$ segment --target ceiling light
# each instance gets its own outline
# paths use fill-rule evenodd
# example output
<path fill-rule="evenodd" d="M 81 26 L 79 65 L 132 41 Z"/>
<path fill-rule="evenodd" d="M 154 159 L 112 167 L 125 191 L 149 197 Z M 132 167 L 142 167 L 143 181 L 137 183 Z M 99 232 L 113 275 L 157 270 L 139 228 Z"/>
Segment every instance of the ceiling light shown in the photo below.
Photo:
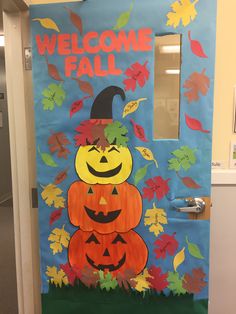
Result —
<path fill-rule="evenodd" d="M 160 51 L 160 53 L 180 53 L 180 45 L 164 45 L 159 47 Z"/>
<path fill-rule="evenodd" d="M 4 36 L 2 35 L 0 35 L 0 47 L 3 47 L 5 45 Z"/>
<path fill-rule="evenodd" d="M 179 75 L 180 74 L 180 70 L 178 69 L 167 69 L 169 70 L 165 70 L 166 75 L 167 74 L 174 75 Z"/>

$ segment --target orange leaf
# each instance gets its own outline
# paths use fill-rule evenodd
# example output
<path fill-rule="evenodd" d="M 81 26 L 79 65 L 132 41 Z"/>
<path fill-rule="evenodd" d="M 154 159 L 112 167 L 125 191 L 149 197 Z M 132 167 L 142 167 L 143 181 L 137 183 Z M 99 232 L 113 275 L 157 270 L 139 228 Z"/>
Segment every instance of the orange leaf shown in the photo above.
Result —
<path fill-rule="evenodd" d="M 80 16 L 70 9 L 66 7 L 64 8 L 68 11 L 70 18 L 70 19 L 73 24 L 79 31 L 82 37 L 83 31 L 83 27 L 82 20 Z"/>
<path fill-rule="evenodd" d="M 94 91 L 92 86 L 89 82 L 76 78 L 71 78 L 76 81 L 77 81 L 78 84 L 81 91 L 91 96 L 92 98 L 94 95 Z"/>
<path fill-rule="evenodd" d="M 206 276 L 207 275 L 203 272 L 202 268 L 197 268 L 192 270 L 192 274 L 187 273 L 184 275 L 183 282 L 183 288 L 186 290 L 190 293 L 200 293 L 202 290 L 207 284 L 204 280 Z"/>

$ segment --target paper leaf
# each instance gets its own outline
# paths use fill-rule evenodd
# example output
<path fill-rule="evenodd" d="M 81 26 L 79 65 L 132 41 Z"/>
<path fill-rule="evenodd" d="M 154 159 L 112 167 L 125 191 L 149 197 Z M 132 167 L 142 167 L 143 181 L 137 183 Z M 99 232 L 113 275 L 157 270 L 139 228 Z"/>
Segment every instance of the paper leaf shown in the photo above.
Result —
<path fill-rule="evenodd" d="M 207 94 L 210 86 L 210 81 L 209 77 L 205 75 L 206 69 L 203 69 L 203 71 L 201 73 L 195 72 L 191 74 L 189 78 L 185 81 L 184 85 L 184 89 L 185 88 L 189 90 L 184 93 L 184 96 L 188 97 L 187 98 L 189 103 L 191 103 L 194 101 L 198 101 L 199 99 L 200 94 L 202 94 L 204 96 Z"/>
<path fill-rule="evenodd" d="M 173 235 L 164 234 L 159 237 L 155 242 L 154 244 L 156 247 L 154 250 L 155 255 L 156 253 L 156 258 L 158 259 L 160 258 L 165 259 L 167 256 L 168 253 L 170 256 L 174 256 L 175 253 L 178 248 L 178 244 L 179 245 L 176 239 L 175 238 L 176 233 L 171 234 Z"/>
<path fill-rule="evenodd" d="M 182 177 L 177 173 L 178 176 L 181 180 L 184 185 L 189 188 L 194 189 L 200 189 L 201 187 L 197 182 L 190 177 Z"/>
<path fill-rule="evenodd" d="M 60 158 L 68 159 L 68 155 L 71 153 L 69 149 L 66 148 L 66 146 L 71 144 L 69 140 L 67 139 L 66 135 L 62 132 L 58 132 L 56 133 L 52 133 L 52 134 L 48 139 L 48 143 L 50 151 L 53 155 L 56 151 L 57 155 L 57 157 Z"/>
<path fill-rule="evenodd" d="M 182 294 L 186 294 L 187 291 L 183 288 L 183 276 L 181 279 L 177 272 L 168 272 L 168 277 L 167 279 L 169 283 L 168 288 L 172 291 L 174 295 L 178 295 L 178 296 Z"/>
<path fill-rule="evenodd" d="M 51 155 L 47 153 L 42 153 L 39 146 L 38 147 L 38 151 L 43 161 L 47 166 L 54 167 L 58 167 L 58 166 Z"/>
<path fill-rule="evenodd" d="M 202 132 L 203 133 L 210 133 L 210 131 L 208 130 L 203 129 L 202 124 L 199 120 L 196 119 L 189 116 L 185 113 L 185 120 L 188 127 L 193 130 Z"/>
<path fill-rule="evenodd" d="M 147 148 L 143 147 L 135 147 L 136 150 L 140 152 L 140 153 L 144 159 L 150 161 L 154 161 L 154 162 L 156 166 L 156 168 L 158 168 L 158 164 L 151 150 Z"/>
<path fill-rule="evenodd" d="M 68 166 L 66 169 L 58 173 L 54 180 L 54 184 L 57 185 L 61 183 L 65 180 L 66 180 L 69 168 Z"/>
<path fill-rule="evenodd" d="M 92 130 L 94 123 L 90 120 L 85 120 L 87 121 L 82 121 L 78 127 L 77 126 L 76 131 L 80 134 L 76 134 L 74 138 L 75 142 L 76 142 L 75 145 L 78 146 L 82 145 L 82 146 L 86 145 L 90 145 L 87 143 L 93 143 L 93 135 Z"/>
<path fill-rule="evenodd" d="M 200 250 L 198 246 L 196 244 L 189 242 L 187 235 L 186 238 L 186 242 L 188 246 L 188 250 L 190 254 L 194 257 L 198 259 L 204 259 L 203 255 L 202 255 Z"/>
<path fill-rule="evenodd" d="M 128 138 L 126 135 L 128 132 L 127 128 L 120 122 L 118 121 L 114 121 L 114 122 L 107 125 L 104 131 L 106 137 L 109 143 L 112 144 L 115 142 L 115 143 L 118 147 L 121 146 L 127 147 Z"/>
<path fill-rule="evenodd" d="M 188 37 L 189 39 L 192 52 L 197 56 L 203 58 L 208 58 L 208 56 L 206 55 L 200 42 L 196 40 L 192 40 L 191 35 L 191 31 L 188 31 Z"/>
<path fill-rule="evenodd" d="M 81 274 L 79 278 L 82 283 L 89 288 L 92 287 L 96 287 L 99 281 L 99 273 L 95 271 L 91 268 L 87 266 L 82 269 Z"/>
<path fill-rule="evenodd" d="M 104 272 L 100 270 L 99 273 L 99 278 L 100 287 L 101 289 L 105 289 L 107 291 L 114 290 L 117 286 L 118 284 L 116 279 L 114 278 L 113 277 L 111 273 L 104 273 Z"/>
<path fill-rule="evenodd" d="M 130 290 L 130 286 L 132 288 L 136 287 L 135 286 L 133 279 L 135 276 L 135 272 L 131 269 L 127 269 L 123 272 L 120 272 L 118 273 L 116 278 L 119 286 L 121 288 L 123 288 L 128 291 Z"/>
<path fill-rule="evenodd" d="M 140 99 L 131 101 L 125 105 L 123 112 L 123 116 L 122 116 L 123 118 L 130 114 L 134 112 L 139 108 L 140 102 L 147 100 L 147 98 L 138 98 Z"/>
<path fill-rule="evenodd" d="M 133 279 L 134 283 L 135 283 L 135 287 L 133 288 L 139 292 L 143 292 L 150 288 L 151 285 L 148 279 L 152 278 L 152 277 L 149 273 L 146 267 L 143 272 L 143 273 L 140 274 Z"/>
<path fill-rule="evenodd" d="M 136 90 L 137 84 L 141 87 L 144 87 L 146 83 L 149 78 L 149 74 L 150 74 L 149 70 L 147 69 L 147 65 L 148 61 L 147 61 L 142 65 L 137 62 L 131 65 L 124 73 L 128 78 L 123 81 L 125 88 L 126 91 L 132 90 L 133 92 Z"/>
<path fill-rule="evenodd" d="M 145 214 L 144 221 L 144 225 L 146 226 L 150 226 L 149 229 L 149 231 L 154 233 L 156 237 L 162 232 L 164 232 L 164 230 L 163 225 L 164 225 L 168 224 L 167 217 L 165 210 L 160 208 L 156 208 L 156 206 L 154 202 L 153 204 L 153 208 L 151 209 L 147 209 Z"/>
<path fill-rule="evenodd" d="M 63 88 L 62 84 L 50 84 L 47 89 L 44 89 L 42 93 L 42 94 L 45 98 L 42 101 L 43 106 L 43 110 L 50 110 L 50 111 L 54 110 L 56 104 L 59 107 L 61 107 L 64 101 L 66 96 L 65 91 Z"/>
<path fill-rule="evenodd" d="M 160 267 L 152 266 L 148 269 L 148 273 L 149 273 L 151 277 L 149 277 L 148 276 L 147 281 L 150 282 L 152 288 L 158 292 L 160 292 L 164 290 L 164 289 L 168 287 L 168 280 L 167 282 L 168 273 L 166 273 L 162 274 L 162 271 Z"/>
<path fill-rule="evenodd" d="M 100 125 L 94 125 L 92 128 L 92 135 L 95 143 L 96 142 L 97 147 L 102 149 L 104 151 L 106 147 L 109 147 L 110 145 L 110 144 L 105 136 L 105 131 L 106 125 L 102 124 L 98 124 Z"/>
<path fill-rule="evenodd" d="M 63 251 L 63 248 L 68 248 L 70 238 L 70 234 L 66 231 L 64 229 L 64 224 L 63 227 L 61 229 L 57 228 L 54 229 L 51 233 L 48 238 L 48 241 L 51 242 L 50 247 L 52 250 L 54 255 Z"/>
<path fill-rule="evenodd" d="M 144 183 L 149 187 L 144 187 L 143 190 L 143 198 L 147 198 L 150 201 L 154 198 L 155 194 L 159 201 L 168 193 L 170 189 L 169 188 L 168 183 L 170 179 L 165 180 L 160 176 L 158 176 L 151 179 L 149 179 Z"/>
<path fill-rule="evenodd" d="M 66 285 L 68 285 L 69 282 L 67 277 L 64 271 L 61 268 L 58 272 L 56 266 L 51 267 L 47 266 L 47 269 L 46 274 L 50 279 L 50 283 L 55 285 L 56 287 L 59 286 L 61 288 L 63 284 Z"/>
<path fill-rule="evenodd" d="M 78 78 L 71 78 L 77 82 L 79 87 L 81 91 L 87 94 L 91 97 L 95 96 L 94 95 L 94 91 L 92 86 L 89 82 L 82 80 Z"/>
<path fill-rule="evenodd" d="M 79 31 L 81 36 L 83 35 L 83 26 L 81 17 L 76 13 L 69 8 L 65 7 L 65 8 L 68 12 L 70 17 L 70 19 L 72 23 Z"/>
<path fill-rule="evenodd" d="M 35 18 L 31 20 L 34 21 L 38 21 L 42 27 L 46 28 L 47 29 L 56 30 L 54 31 L 60 32 L 60 31 L 56 23 L 50 18 Z"/>
<path fill-rule="evenodd" d="M 136 172 L 134 176 L 134 184 L 137 186 L 140 181 L 146 176 L 147 171 L 148 167 L 152 164 L 148 164 L 143 167 L 139 168 Z"/>
<path fill-rule="evenodd" d="M 173 261 L 173 266 L 175 271 L 177 271 L 177 269 L 185 260 L 185 246 L 181 251 L 176 254 Z"/>
<path fill-rule="evenodd" d="M 180 22 L 182 21 L 183 26 L 185 27 L 190 24 L 190 22 L 194 20 L 196 18 L 197 14 L 195 7 L 199 0 L 195 0 L 194 2 L 191 2 L 191 0 L 177 0 L 171 5 L 172 11 L 167 14 L 168 21 L 167 22 L 166 26 L 171 26 L 175 28 L 179 26 Z"/>
<path fill-rule="evenodd" d="M 113 28 L 113 30 L 119 30 L 127 25 L 129 21 L 132 10 L 133 10 L 134 3 L 133 1 L 129 9 L 129 10 L 122 13 L 121 13 L 116 22 L 116 24 Z"/>
<path fill-rule="evenodd" d="M 56 208 L 65 207 L 65 198 L 61 196 L 60 196 L 63 192 L 62 190 L 55 185 L 53 184 L 48 184 L 44 189 L 41 194 L 42 197 L 45 202 L 49 207 L 53 206 Z"/>
<path fill-rule="evenodd" d="M 195 294 L 200 293 L 203 289 L 203 288 L 207 286 L 207 282 L 205 281 L 204 280 L 206 276 L 207 275 L 203 272 L 202 268 L 192 269 L 192 274 L 188 274 L 188 273 L 185 274 L 183 280 L 183 288 L 186 289 L 188 293 Z"/>
<path fill-rule="evenodd" d="M 178 149 L 172 152 L 172 156 L 173 154 L 175 157 L 168 160 L 169 165 L 168 170 L 173 170 L 177 172 L 182 168 L 186 171 L 190 169 L 196 162 L 196 157 L 195 155 L 196 149 L 192 149 L 187 146 L 181 146 L 180 149 Z"/>
<path fill-rule="evenodd" d="M 140 140 L 144 142 L 148 142 L 147 138 L 146 137 L 145 132 L 142 126 L 137 124 L 133 119 L 130 119 L 130 121 L 132 124 L 135 136 L 140 139 Z"/>
<path fill-rule="evenodd" d="M 54 79 L 54 80 L 63 82 L 64 81 L 61 77 L 59 72 L 57 68 L 54 64 L 50 64 L 48 60 L 48 58 L 49 57 L 45 56 L 47 65 L 48 71 L 49 76 Z"/>
<path fill-rule="evenodd" d="M 58 220 L 59 220 L 62 215 L 63 208 L 59 208 L 61 209 L 56 210 L 51 213 L 50 218 L 49 224 L 51 225 Z"/>
<path fill-rule="evenodd" d="M 71 267 L 69 263 L 65 263 L 67 264 L 61 264 L 60 267 L 64 272 L 66 275 L 68 279 L 69 284 L 72 286 L 74 286 L 76 278 L 77 278 L 77 275 Z"/>
<path fill-rule="evenodd" d="M 82 109 L 84 104 L 84 100 L 85 100 L 91 97 L 89 96 L 84 96 L 83 98 L 72 103 L 72 104 L 70 108 L 70 118 L 76 113 Z"/>

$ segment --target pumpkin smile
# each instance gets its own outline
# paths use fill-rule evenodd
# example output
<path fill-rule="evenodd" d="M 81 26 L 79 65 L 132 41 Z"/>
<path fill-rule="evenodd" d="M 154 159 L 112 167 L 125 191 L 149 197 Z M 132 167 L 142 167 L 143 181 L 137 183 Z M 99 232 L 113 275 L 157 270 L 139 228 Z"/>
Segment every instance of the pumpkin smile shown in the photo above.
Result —
<path fill-rule="evenodd" d="M 125 252 L 123 256 L 120 260 L 117 265 L 111 264 L 105 265 L 107 264 L 102 264 L 96 265 L 94 261 L 86 254 L 86 257 L 89 264 L 93 267 L 98 270 L 103 270 L 101 271 L 107 270 L 111 272 L 111 271 L 115 271 L 121 268 L 124 264 L 126 260 L 126 254 Z"/>
<path fill-rule="evenodd" d="M 122 163 L 119 164 L 116 168 L 106 171 L 103 172 L 97 171 L 90 165 L 87 163 L 86 162 L 89 171 L 91 174 L 97 177 L 101 177 L 106 178 L 112 177 L 116 175 L 120 172 L 122 167 Z"/>
<path fill-rule="evenodd" d="M 113 221 L 120 215 L 122 209 L 113 211 L 107 213 L 107 215 L 106 215 L 102 212 L 98 212 L 100 213 L 96 214 L 96 211 L 93 210 L 88 208 L 89 207 L 84 206 L 84 208 L 87 214 L 90 218 L 91 219 L 96 222 L 101 223 L 109 223 Z"/>

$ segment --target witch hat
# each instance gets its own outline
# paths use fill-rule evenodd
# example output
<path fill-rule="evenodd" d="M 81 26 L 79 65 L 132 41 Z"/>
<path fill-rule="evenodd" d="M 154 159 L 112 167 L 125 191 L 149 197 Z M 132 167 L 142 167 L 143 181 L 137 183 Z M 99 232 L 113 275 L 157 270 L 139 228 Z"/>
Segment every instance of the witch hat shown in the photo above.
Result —
<path fill-rule="evenodd" d="M 112 105 L 113 99 L 116 95 L 120 95 L 123 101 L 124 101 L 126 97 L 123 89 L 117 86 L 109 86 L 101 91 L 97 96 L 94 101 L 91 110 L 90 119 L 111 119 L 113 118 L 112 109 Z"/>

